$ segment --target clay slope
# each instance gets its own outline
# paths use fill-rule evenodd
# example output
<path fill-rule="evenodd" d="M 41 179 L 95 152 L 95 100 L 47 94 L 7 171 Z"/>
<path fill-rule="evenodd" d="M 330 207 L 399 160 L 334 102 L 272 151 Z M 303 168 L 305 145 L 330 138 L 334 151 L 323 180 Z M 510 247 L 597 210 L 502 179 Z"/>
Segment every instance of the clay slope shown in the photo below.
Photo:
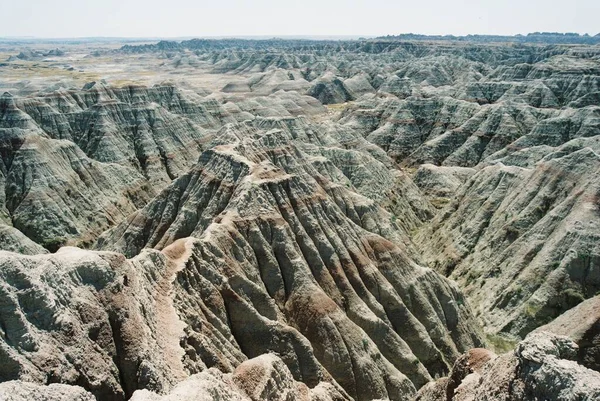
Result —
<path fill-rule="evenodd" d="M 16 127 L 16 119 L 22 120 L 20 124 L 37 128 L 50 138 L 67 140 L 77 145 L 89 158 L 106 163 L 115 163 L 135 169 L 146 177 L 152 185 L 163 187 L 194 164 L 200 152 L 200 143 L 205 133 L 205 128 L 219 128 L 221 124 L 221 109 L 216 102 L 211 103 L 190 92 L 184 92 L 172 86 L 114 88 L 100 83 L 91 83 L 79 91 L 58 91 L 44 96 L 7 99 L 14 109 L 14 117 L 5 116 L 5 128 Z"/>
<path fill-rule="evenodd" d="M 437 400 L 597 399 L 597 299 L 600 292 L 599 234 L 600 158 L 600 53 L 595 46 L 401 41 L 390 38 L 353 41 L 253 40 L 194 40 L 106 49 L 85 59 L 70 53 L 74 65 L 128 80 L 138 71 L 152 71 L 140 81 L 182 83 L 118 87 L 95 81 L 79 89 L 62 89 L 83 78 L 76 72 L 61 82 L 65 66 L 51 60 L 38 71 L 57 73 L 42 92 L 30 93 L 43 83 L 16 79 L 27 60 L 9 60 L 0 69 L 11 74 L 0 85 L 24 96 L 2 95 L 0 107 L 0 361 L 0 398 L 22 399 L 34 394 L 51 399 L 173 400 L 178 399 Z M 517 347 L 501 357 L 477 347 L 486 345 L 500 353 Z M 105 64 L 115 56 L 128 67 Z M 63 245 L 96 248 L 93 252 Z"/>
<path fill-rule="evenodd" d="M 164 256 L 154 251 L 149 251 L 130 261 L 118 254 L 86 252 L 77 248 L 65 247 L 55 254 L 49 255 L 26 256 L 0 251 L 0 272 L 2 279 L 0 294 L 2 301 L 0 351 L 3 362 L 0 367 L 0 381 L 20 379 L 41 384 L 60 383 L 82 386 L 100 399 L 124 399 L 140 387 L 148 387 L 158 391 L 169 387 L 177 378 L 182 379 L 181 368 L 165 357 L 173 330 L 181 330 L 176 321 L 165 321 L 160 313 L 168 312 L 167 294 L 161 286 L 161 280 L 170 283 L 175 266 Z"/>
<path fill-rule="evenodd" d="M 181 316 L 192 320 L 181 321 L 179 315 L 186 306 L 179 303 L 202 302 L 200 298 L 192 298 L 188 285 L 179 281 L 177 275 L 189 262 L 194 242 L 182 240 L 161 252 L 147 250 L 129 261 L 117 253 L 93 252 L 67 247 L 52 255 L 26 256 L 0 251 L 0 269 L 2 276 L 0 295 L 2 301 L 0 351 L 3 362 L 0 368 L 0 396 L 7 399 L 30 399 L 34 394 L 49 400 L 92 399 L 138 399 L 155 398 L 192 373 L 202 371 L 199 375 L 193 376 L 173 390 L 174 394 L 187 387 L 197 396 L 222 392 L 236 399 L 260 399 L 263 390 L 271 398 L 279 392 L 341 400 L 349 399 L 346 393 L 315 363 L 315 380 L 310 389 L 304 384 L 296 382 L 281 359 L 271 354 L 243 363 L 247 359 L 233 336 L 222 305 L 206 296 L 206 308 L 186 310 Z M 271 379 L 279 382 L 276 390 L 265 383 L 261 391 L 256 382 Z M 188 324 L 203 332 L 191 336 Z M 289 328 L 285 333 L 294 338 L 294 330 Z M 222 372 L 233 372 L 233 379 Z M 147 392 L 134 393 L 139 388 Z M 310 350 L 304 339 L 304 347 Z M 180 347 L 188 342 L 186 349 Z"/>
<path fill-rule="evenodd" d="M 425 99 L 416 97 L 399 100 L 395 98 L 366 98 L 350 108 L 339 122 L 361 132 L 371 142 L 379 146 L 398 162 L 405 165 L 416 166 L 426 163 L 438 165 L 472 167 L 482 162 L 488 162 L 525 149 L 543 145 L 556 147 L 576 138 L 597 136 L 599 124 L 599 108 L 594 106 L 577 109 L 545 109 L 510 101 L 481 106 L 476 103 L 443 96 Z"/>
<path fill-rule="evenodd" d="M 146 390 L 137 391 L 130 400 L 137 401 L 173 401 L 207 399 L 246 401 L 272 400 L 276 401 L 295 400 L 312 401 L 340 401 L 349 399 L 347 395 L 329 383 L 323 382 L 311 389 L 304 384 L 295 380 L 286 365 L 275 354 L 267 354 L 247 361 L 238 366 L 233 373 L 225 374 L 214 368 L 192 376 L 179 384 L 167 395 L 162 397 Z"/>
<path fill-rule="evenodd" d="M 433 376 L 443 374 L 460 351 L 481 342 L 460 293 L 449 281 L 411 260 L 408 250 L 401 246 L 403 233 L 386 212 L 372 201 L 330 181 L 315 170 L 306 154 L 287 142 L 281 131 L 255 132 L 233 143 L 216 146 L 203 154 L 197 167 L 188 175 L 177 180 L 153 202 L 103 237 L 100 246 L 135 254 L 142 245 L 162 248 L 182 237 L 192 235 L 198 238 L 187 266 L 178 276 L 183 292 L 175 297 L 184 321 L 200 310 L 205 310 L 224 324 L 246 356 L 253 357 L 269 351 L 278 351 L 296 379 L 312 385 L 324 374 L 331 375 L 353 398 L 363 400 L 376 398 L 405 399 Z M 187 326 L 188 339 L 184 342 L 188 357 L 183 361 L 191 372 L 200 369 L 197 360 L 205 355 L 206 331 L 203 324 Z M 237 360 L 225 355 L 212 362 L 203 361 L 207 366 L 234 367 Z"/>
<path fill-rule="evenodd" d="M 0 100 L 0 143 L 3 163 L 0 173 L 0 220 L 35 242 L 53 251 L 63 244 L 89 245 L 99 234 L 143 206 L 174 179 L 186 173 L 196 162 L 207 139 L 226 123 L 254 118 L 258 115 L 291 117 L 298 114 L 323 112 L 322 106 L 312 98 L 292 93 L 279 92 L 266 97 L 228 101 L 224 103 L 167 85 L 149 88 L 133 86 L 117 88 L 100 83 L 90 83 L 80 91 L 56 91 L 45 95 L 26 97 L 15 97 L 5 93 Z M 1 248 L 9 250 L 19 248 L 6 242 L 1 244 Z"/>
<path fill-rule="evenodd" d="M 0 224 L 0 250 L 15 252 L 23 254 L 32 255 L 45 253 L 49 252 L 45 248 L 34 242 L 17 229 L 11 226 L 3 224 Z"/>
<path fill-rule="evenodd" d="M 433 216 L 432 207 L 422 196 L 419 190 L 406 175 L 394 170 L 393 162 L 379 149 L 348 130 L 314 124 L 303 118 L 259 118 L 240 124 L 228 125 L 214 135 L 213 139 L 206 145 L 209 149 L 202 154 L 197 165 L 188 173 L 177 180 L 146 207 L 131 215 L 126 221 L 105 233 L 98 241 L 98 247 L 116 250 L 130 256 L 137 254 L 143 247 L 155 247 L 160 249 L 178 238 L 189 236 L 200 236 L 212 221 L 217 216 L 227 207 L 238 187 L 252 171 L 243 163 L 236 156 L 226 157 L 229 148 L 237 149 L 248 139 L 252 145 L 244 145 L 241 152 L 253 152 L 247 158 L 259 164 L 266 163 L 264 174 L 270 174 L 273 169 L 301 175 L 312 182 L 315 177 L 355 190 L 387 208 L 393 215 L 386 215 L 374 206 L 361 206 L 356 215 L 349 216 L 356 222 L 363 218 L 362 214 L 373 212 L 377 214 L 377 219 L 387 221 L 382 228 L 366 219 L 361 224 L 367 224 L 368 228 L 394 239 L 410 243 L 392 233 L 390 222 L 406 233 L 414 229 Z M 279 152 L 288 156 L 276 156 Z"/>
<path fill-rule="evenodd" d="M 596 178 L 600 172 L 600 156 L 590 147 L 566 147 L 549 154 L 530 169 L 499 164 L 482 168 L 461 187 L 456 196 L 415 239 L 423 250 L 425 259 L 439 271 L 458 281 L 467 293 L 490 334 L 504 333 L 523 338 L 530 331 L 600 291 L 600 272 L 597 261 L 599 232 L 598 196 L 600 189 Z"/>
<path fill-rule="evenodd" d="M 89 244 L 99 234 L 143 205 L 150 199 L 153 192 L 142 175 L 131 169 L 113 163 L 100 163 L 89 158 L 71 141 L 50 139 L 44 133 L 34 129 L 0 128 L 3 137 L 0 143 L 2 155 L 1 178 L 3 196 L 0 200 L 4 223 L 13 227 L 37 243 L 53 251 L 70 240 L 76 243 Z"/>
<path fill-rule="evenodd" d="M 544 399 L 549 400 L 574 400 L 578 399 L 591 400 L 600 396 L 598 354 L 600 347 L 600 339 L 598 327 L 600 323 L 600 295 L 585 301 L 561 315 L 550 323 L 538 328 L 512 350 L 504 355 L 498 356 L 492 352 L 484 349 L 472 349 L 457 359 L 449 376 L 428 384 L 419 390 L 416 399 L 418 401 L 498 400 Z"/>
<path fill-rule="evenodd" d="M 550 323 L 536 329 L 535 332 L 546 331 L 571 338 L 577 345 L 577 361 L 582 365 L 600 372 L 600 294 L 583 302 L 564 313 Z"/>
<path fill-rule="evenodd" d="M 144 205 L 162 188 L 196 162 L 205 132 L 201 126 L 220 126 L 220 108 L 216 102 L 209 109 L 206 102 L 192 101 L 175 88 L 166 86 L 149 89 L 137 87 L 116 89 L 103 85 L 90 84 L 81 91 L 57 92 L 39 97 L 15 98 L 6 93 L 0 100 L 0 120 L 2 163 L 1 173 L 2 195 L 0 202 L 2 221 L 37 243 L 53 251 L 65 243 L 87 245 L 102 232 Z M 16 249 L 4 242 L 2 249 Z"/>
<path fill-rule="evenodd" d="M 2 315 L 3 351 L 9 363 L 3 367 L 2 380 L 22 379 L 44 383 L 57 381 L 80 385 L 100 397 L 123 398 L 139 387 L 163 392 L 186 375 L 213 367 L 230 372 L 246 358 L 277 351 L 294 377 L 320 393 L 321 381 L 339 382 L 355 399 L 391 398 L 407 400 L 414 391 L 413 381 L 421 384 L 430 378 L 429 372 L 441 373 L 456 353 L 479 343 L 467 310 L 454 286 L 434 273 L 407 260 L 398 249 L 382 238 L 350 224 L 349 232 L 362 232 L 365 238 L 340 255 L 315 248 L 326 246 L 328 242 L 311 245 L 307 231 L 296 240 L 290 224 L 301 225 L 301 212 L 289 222 L 281 215 L 265 213 L 253 218 L 231 212 L 218 223 L 213 223 L 199 240 L 179 240 L 161 252 L 145 251 L 130 261 L 115 253 L 97 253 L 65 247 L 55 255 L 27 257 L 1 252 L 4 302 L 9 306 Z M 273 182 L 257 183 L 253 193 L 268 196 Z M 438 332 L 442 320 L 449 331 Z M 346 217 L 338 211 L 332 217 L 342 220 Z M 332 236 L 333 232 L 323 232 L 317 236 Z M 362 357 L 366 351 L 372 356 L 368 360 Z M 360 276 L 371 277 L 363 283 Z"/>

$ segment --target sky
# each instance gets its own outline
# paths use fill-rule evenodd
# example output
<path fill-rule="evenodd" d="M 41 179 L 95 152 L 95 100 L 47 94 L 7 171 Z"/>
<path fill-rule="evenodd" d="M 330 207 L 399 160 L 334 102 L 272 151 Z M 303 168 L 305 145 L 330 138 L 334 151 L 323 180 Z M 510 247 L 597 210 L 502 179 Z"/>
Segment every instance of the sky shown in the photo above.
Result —
<path fill-rule="evenodd" d="M 395 0 L 354 1 L 350 0 L 256 0 L 250 1 L 226 0 L 0 0 L 0 37 L 15 37 L 20 36 L 54 38 L 93 37 L 166 37 L 255 36 L 330 36 L 334 35 L 371 36 L 405 33 L 436 34 L 524 34 L 537 31 L 568 32 L 595 34 L 600 33 L 600 0 L 594 0 L 477 0 Z"/>

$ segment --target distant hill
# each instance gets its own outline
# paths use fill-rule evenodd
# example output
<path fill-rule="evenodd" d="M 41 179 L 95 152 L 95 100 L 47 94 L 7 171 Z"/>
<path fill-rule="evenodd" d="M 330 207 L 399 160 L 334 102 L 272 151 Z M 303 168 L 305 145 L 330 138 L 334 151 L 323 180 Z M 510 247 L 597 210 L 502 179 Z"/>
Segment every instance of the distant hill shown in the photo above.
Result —
<path fill-rule="evenodd" d="M 449 41 L 457 41 L 478 42 L 482 43 L 495 42 L 532 43 L 557 44 L 600 44 L 600 33 L 593 36 L 587 34 L 581 35 L 577 33 L 539 32 L 535 32 L 524 35 L 505 36 L 501 35 L 468 35 L 464 36 L 444 35 L 425 35 L 412 33 L 396 35 L 389 35 L 376 38 L 376 39 L 403 40 Z"/>

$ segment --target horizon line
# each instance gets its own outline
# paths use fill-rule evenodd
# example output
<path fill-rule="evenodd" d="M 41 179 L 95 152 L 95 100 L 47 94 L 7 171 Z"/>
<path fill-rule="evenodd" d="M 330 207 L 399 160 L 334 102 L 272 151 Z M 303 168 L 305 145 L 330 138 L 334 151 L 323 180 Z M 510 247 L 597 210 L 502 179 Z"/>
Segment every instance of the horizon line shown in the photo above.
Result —
<path fill-rule="evenodd" d="M 283 35 L 271 34 L 225 35 L 193 35 L 171 36 L 66 36 L 58 37 L 46 36 L 0 36 L 0 40 L 89 40 L 93 39 L 124 40 L 169 40 L 210 39 L 218 40 L 223 39 L 279 39 L 294 38 L 292 39 L 313 38 L 362 38 L 369 39 L 391 37 L 407 35 L 430 37 L 455 37 L 459 38 L 473 36 L 508 37 L 517 37 L 521 36 L 525 37 L 532 34 L 554 34 L 561 35 L 574 34 L 585 37 L 585 36 L 592 37 L 599 36 L 600 32 L 596 34 L 576 32 L 563 32 L 538 31 L 534 32 L 511 34 L 498 34 L 480 33 L 458 34 L 446 33 L 448 34 L 431 34 L 408 32 L 381 35 L 365 34 L 287 34 Z"/>

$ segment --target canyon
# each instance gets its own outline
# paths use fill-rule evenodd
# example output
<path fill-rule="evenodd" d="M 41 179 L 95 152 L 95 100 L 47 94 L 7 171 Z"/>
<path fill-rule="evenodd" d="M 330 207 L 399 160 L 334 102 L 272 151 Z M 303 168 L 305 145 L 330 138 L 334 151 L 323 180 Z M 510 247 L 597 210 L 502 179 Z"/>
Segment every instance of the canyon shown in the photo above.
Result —
<path fill-rule="evenodd" d="M 274 39 L 265 40 L 201 39 L 139 43 L 0 41 L 0 355 L 0 400 L 93 400 L 521 400 L 592 400 L 600 398 L 600 49 L 595 36 L 564 44 L 568 38 L 533 35 L 530 39 L 501 40 L 395 37 L 345 41 Z"/>

